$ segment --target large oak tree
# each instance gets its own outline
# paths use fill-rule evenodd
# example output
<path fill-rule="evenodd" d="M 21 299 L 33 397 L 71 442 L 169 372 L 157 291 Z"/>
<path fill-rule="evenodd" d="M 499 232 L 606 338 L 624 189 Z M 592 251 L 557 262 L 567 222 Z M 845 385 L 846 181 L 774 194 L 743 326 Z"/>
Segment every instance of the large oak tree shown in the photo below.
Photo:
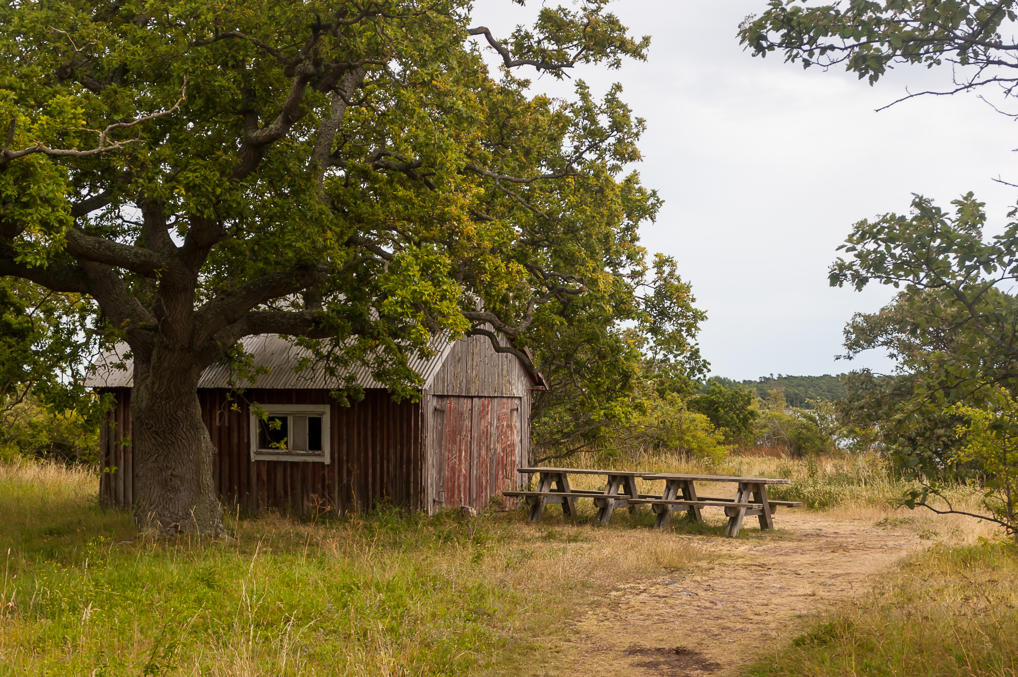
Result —
<path fill-rule="evenodd" d="M 570 101 L 531 94 L 525 76 L 563 77 L 582 63 L 615 68 L 624 57 L 643 58 L 648 39 L 632 39 L 601 0 L 584 0 L 568 8 L 542 7 L 532 27 L 488 27 L 472 24 L 470 0 L 366 0 L 220 3 L 203 0 L 67 0 L 42 3 L 4 2 L 0 11 L 0 274 L 94 299 L 106 338 L 127 341 L 134 359 L 133 415 L 137 514 L 142 525 L 164 531 L 222 531 L 221 510 L 213 486 L 211 442 L 201 420 L 195 388 L 202 370 L 216 361 L 237 357 L 235 345 L 246 335 L 273 332 L 308 341 L 333 365 L 367 361 L 381 379 L 406 395 L 415 379 L 405 360 L 442 332 L 483 334 L 502 350 L 518 352 L 539 336 L 538 353 L 558 337 L 588 356 L 614 345 L 661 353 L 672 365 L 697 356 L 689 339 L 699 319 L 669 260 L 651 270 L 636 230 L 657 212 L 658 198 L 623 168 L 639 158 L 636 142 L 643 126 L 623 103 L 617 86 L 598 99 L 580 80 Z M 612 383 L 604 366 L 591 359 L 589 374 Z M 566 358 L 563 373 L 578 366 Z"/>

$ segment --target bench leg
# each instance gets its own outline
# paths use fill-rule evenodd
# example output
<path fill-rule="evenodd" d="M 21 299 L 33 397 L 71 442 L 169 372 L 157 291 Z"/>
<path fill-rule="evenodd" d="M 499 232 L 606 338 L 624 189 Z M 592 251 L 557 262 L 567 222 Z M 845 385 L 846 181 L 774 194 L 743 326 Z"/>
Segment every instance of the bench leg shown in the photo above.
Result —
<path fill-rule="evenodd" d="M 606 496 L 604 499 L 600 499 L 602 502 L 599 508 L 598 515 L 598 520 L 601 525 L 607 525 L 609 522 L 615 506 L 615 499 Z"/>
<path fill-rule="evenodd" d="M 666 528 L 670 520 L 671 511 L 671 507 L 667 505 L 654 505 L 653 508 L 657 514 L 655 522 L 654 528 L 660 530 Z"/>
<path fill-rule="evenodd" d="M 542 517 L 546 502 L 544 496 L 537 496 L 526 499 L 530 502 L 530 522 L 538 522 Z M 539 477 L 538 488 L 538 492 L 546 492 L 550 490 L 552 482 L 552 477 L 542 472 Z"/>
<path fill-rule="evenodd" d="M 730 517 L 726 530 L 726 535 L 733 538 L 739 534 L 746 511 L 746 507 L 738 507 Z M 740 482 L 735 502 L 738 503 L 744 503 L 748 501 L 751 491 L 749 486 Z"/>
<path fill-rule="evenodd" d="M 655 529 L 664 529 L 670 521 L 672 506 L 667 504 L 651 504 L 656 514 Z M 675 499 L 679 491 L 678 484 L 672 480 L 667 480 L 662 495 L 662 499 L 666 501 Z"/>
<path fill-rule="evenodd" d="M 572 517 L 576 515 L 575 504 L 575 496 L 566 495 L 563 498 L 562 508 L 565 515 Z M 567 494 L 571 492 L 567 476 L 563 473 L 554 475 L 554 483 L 557 487 L 557 491 L 563 492 Z"/>
<path fill-rule="evenodd" d="M 634 499 L 639 499 L 639 494 L 636 483 L 636 478 L 633 476 L 626 476 L 623 480 L 625 487 L 625 491 L 628 496 Z M 629 513 L 634 515 L 637 510 L 638 506 L 637 504 L 629 504 Z"/>
<path fill-rule="evenodd" d="M 540 521 L 545 505 L 544 497 L 530 497 L 528 499 L 530 503 L 530 513 L 529 518 L 530 522 L 536 522 Z"/>
<path fill-rule="evenodd" d="M 697 501 L 697 497 L 693 481 L 689 480 L 682 483 L 681 494 L 681 498 L 693 501 Z M 688 509 L 688 515 L 699 524 L 703 522 L 700 505 L 691 505 Z"/>
<path fill-rule="evenodd" d="M 753 499 L 761 504 L 761 511 L 758 517 L 761 530 L 773 529 L 774 527 L 772 516 L 773 511 L 768 501 L 767 494 L 766 485 L 762 484 L 755 484 L 753 491 Z"/>
<path fill-rule="evenodd" d="M 615 502 L 612 497 L 618 495 L 619 486 L 619 482 L 617 477 L 609 475 L 604 492 L 605 498 L 601 504 L 598 513 L 598 520 L 601 525 L 608 524 L 615 507 Z"/>

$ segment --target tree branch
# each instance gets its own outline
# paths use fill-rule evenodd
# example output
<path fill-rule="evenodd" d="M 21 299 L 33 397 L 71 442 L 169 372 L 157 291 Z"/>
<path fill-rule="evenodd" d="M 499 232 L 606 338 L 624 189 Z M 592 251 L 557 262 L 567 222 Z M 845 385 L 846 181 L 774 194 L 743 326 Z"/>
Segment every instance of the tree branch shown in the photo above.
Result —
<path fill-rule="evenodd" d="M 196 312 L 197 330 L 200 342 L 218 333 L 227 327 L 240 321 L 253 309 L 273 299 L 296 293 L 311 286 L 324 279 L 327 274 L 327 267 L 319 265 L 274 272 L 250 281 L 229 293 L 220 294 L 214 299 L 205 304 Z"/>
<path fill-rule="evenodd" d="M 489 178 L 499 181 L 521 184 L 528 184 L 543 180 L 549 180 L 566 178 L 572 176 L 577 176 L 577 172 L 571 169 L 567 171 L 542 174 L 529 177 L 517 177 L 498 173 L 475 164 L 469 163 L 464 165 L 464 169 Z"/>
<path fill-rule="evenodd" d="M 112 123 L 99 132 L 98 146 L 85 150 L 53 148 L 40 141 L 34 145 L 24 149 L 12 151 L 9 146 L 13 141 L 15 135 L 17 120 L 13 119 L 10 125 L 8 135 L 0 154 L 0 167 L 15 159 L 38 153 L 53 157 L 86 157 L 120 149 L 129 144 L 141 141 L 140 137 L 111 142 L 108 137 L 114 130 L 129 128 L 156 119 L 170 115 L 177 111 L 182 103 L 186 98 L 187 76 L 185 75 L 180 96 L 176 102 L 168 109 L 138 118 L 128 122 Z"/>
<path fill-rule="evenodd" d="M 316 183 L 321 187 L 325 170 L 329 164 L 332 148 L 354 91 L 363 83 L 367 70 L 365 66 L 359 66 L 345 73 L 331 96 L 331 104 L 329 114 L 323 121 L 318 131 L 312 155 L 312 165 Z"/>
<path fill-rule="evenodd" d="M 124 282 L 110 266 L 88 261 L 82 261 L 80 265 L 88 281 L 87 292 L 95 297 L 111 322 L 116 328 L 135 333 L 141 329 L 154 327 L 156 323 L 155 317 L 132 294 Z"/>
<path fill-rule="evenodd" d="M 78 265 L 57 265 L 51 264 L 44 267 L 29 267 L 17 262 L 11 258 L 0 258 L 0 277 L 7 276 L 23 278 L 53 291 L 71 293 L 89 293 L 88 280 L 83 270 Z"/>
<path fill-rule="evenodd" d="M 263 127 L 258 128 L 256 115 L 246 114 L 245 133 L 239 154 L 241 158 L 231 173 L 231 178 L 237 180 L 245 178 L 257 168 L 267 148 L 285 134 L 305 114 L 299 109 L 310 81 L 317 71 L 314 67 L 304 62 L 297 66 L 287 95 L 279 111 L 271 123 Z"/>
<path fill-rule="evenodd" d="M 483 25 L 474 28 L 468 29 L 467 34 L 473 36 L 483 36 L 487 42 L 501 57 L 506 68 L 512 68 L 529 65 L 539 70 L 552 71 L 559 71 L 573 67 L 586 52 L 587 48 L 582 46 L 570 57 L 568 61 L 558 62 L 539 59 L 515 59 L 509 49 L 494 37 L 489 29 Z"/>
<path fill-rule="evenodd" d="M 166 267 L 168 260 L 150 249 L 118 243 L 114 241 L 88 235 L 75 228 L 69 228 L 66 233 L 67 252 L 79 259 L 123 268 L 147 276 L 153 276 Z"/>
<path fill-rule="evenodd" d="M 277 334 L 299 336 L 310 338 L 330 338 L 333 334 L 332 330 L 324 328 L 321 324 L 321 320 L 324 316 L 322 312 L 313 310 L 289 311 L 262 310 L 248 312 L 234 322 L 221 328 L 200 343 L 199 358 L 207 363 L 211 363 L 220 358 L 223 353 L 245 336 L 265 334 Z"/>

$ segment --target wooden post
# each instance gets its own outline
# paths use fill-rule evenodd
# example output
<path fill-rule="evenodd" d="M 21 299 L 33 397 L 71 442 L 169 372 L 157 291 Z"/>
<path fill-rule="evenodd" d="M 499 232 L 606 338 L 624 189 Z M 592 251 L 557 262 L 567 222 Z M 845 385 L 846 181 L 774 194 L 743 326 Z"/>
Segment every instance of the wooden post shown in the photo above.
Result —
<path fill-rule="evenodd" d="M 693 501 L 697 501 L 697 496 L 693 480 L 686 480 L 681 482 L 681 497 L 688 500 Z M 700 506 L 695 504 L 688 507 L 688 515 L 698 523 L 703 522 Z"/>
<path fill-rule="evenodd" d="M 753 484 L 753 499 L 760 502 L 761 506 L 761 511 L 758 517 L 761 530 L 770 529 L 774 528 L 772 516 L 772 511 L 767 496 L 766 484 L 761 483 Z"/>
<path fill-rule="evenodd" d="M 669 521 L 672 508 L 671 504 L 659 504 L 654 506 L 657 516 L 655 522 L 655 528 L 660 530 L 665 528 Z M 662 499 L 666 501 L 673 500 L 677 497 L 680 481 L 676 480 L 668 479 L 665 482 L 665 487 L 662 494 Z"/>
<path fill-rule="evenodd" d="M 734 508 L 729 520 L 726 531 L 726 535 L 733 538 L 739 534 L 746 511 L 744 505 Z M 752 485 L 744 482 L 739 482 L 735 502 L 745 504 L 750 497 Z"/>
<path fill-rule="evenodd" d="M 622 477 L 626 492 L 631 499 L 639 499 L 639 494 L 636 483 L 636 477 L 632 475 L 627 475 Z M 639 504 L 630 504 L 629 506 L 629 510 L 630 514 L 635 514 Z"/>
<path fill-rule="evenodd" d="M 615 507 L 615 500 L 614 496 L 618 495 L 619 483 L 620 477 L 609 474 L 605 490 L 605 497 L 599 509 L 598 518 L 601 525 L 607 525 Z"/>
<path fill-rule="evenodd" d="M 545 505 L 545 496 L 535 496 L 531 502 L 530 522 L 538 522 L 542 516 Z M 545 473 L 540 473 L 537 492 L 546 492 L 550 490 L 552 477 Z"/>
<path fill-rule="evenodd" d="M 566 473 L 564 472 L 551 473 L 553 480 L 557 486 L 557 490 L 566 494 L 563 498 L 562 506 L 564 514 L 572 517 L 576 515 L 575 506 L 575 496 L 570 495 L 571 491 Z"/>

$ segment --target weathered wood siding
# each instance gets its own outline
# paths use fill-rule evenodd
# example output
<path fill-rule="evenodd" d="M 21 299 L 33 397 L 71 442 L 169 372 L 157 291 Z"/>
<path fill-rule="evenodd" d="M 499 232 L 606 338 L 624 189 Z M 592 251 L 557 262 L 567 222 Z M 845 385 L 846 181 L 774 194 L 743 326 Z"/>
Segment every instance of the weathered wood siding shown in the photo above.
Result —
<path fill-rule="evenodd" d="M 522 412 L 522 399 L 513 397 L 481 397 L 437 396 L 432 399 L 433 468 L 430 478 L 433 500 L 432 510 L 445 506 L 470 506 L 481 510 L 504 491 L 520 485 L 517 469 L 523 463 Z"/>
<path fill-rule="evenodd" d="M 429 513 L 445 507 L 467 506 L 483 509 L 504 490 L 522 487 L 522 479 L 515 470 L 529 461 L 529 430 L 531 395 L 534 381 L 518 359 L 510 354 L 496 352 L 486 337 L 475 336 L 458 341 L 422 397 L 421 404 L 425 417 L 425 444 L 427 451 L 427 501 Z"/>
<path fill-rule="evenodd" d="M 483 509 L 504 490 L 523 485 L 516 468 L 529 463 L 531 393 L 536 381 L 515 356 L 495 352 L 486 337 L 470 337 L 457 342 L 422 393 L 420 403 L 394 403 L 384 390 L 368 389 L 362 402 L 346 408 L 331 402 L 327 389 L 253 389 L 245 392 L 245 400 L 231 399 L 227 389 L 208 388 L 198 391 L 203 416 L 218 453 L 214 461 L 215 482 L 224 503 L 251 511 L 270 507 L 303 514 L 323 505 L 339 511 L 366 509 L 383 502 L 410 509 L 434 510 L 465 505 Z M 250 460 L 249 400 L 263 404 L 331 404 L 331 463 Z M 116 401 L 102 429 L 101 441 L 104 467 L 109 468 L 100 481 L 100 497 L 105 504 L 127 507 L 134 501 L 133 450 L 131 444 L 130 389 L 112 388 Z"/>
<path fill-rule="evenodd" d="M 512 354 L 495 352 L 486 336 L 472 336 L 460 340 L 453 346 L 449 356 L 436 374 L 428 390 L 435 395 L 503 397 L 522 397 L 529 394 L 533 380 L 518 359 Z"/>
<path fill-rule="evenodd" d="M 243 401 L 230 399 L 228 390 L 199 390 L 203 417 L 217 452 L 214 462 L 215 483 L 225 505 L 238 505 L 247 512 L 270 507 L 301 514 L 325 507 L 340 511 L 369 509 L 383 502 L 410 509 L 424 509 L 424 464 L 419 404 L 393 402 L 386 391 L 366 390 L 364 400 L 348 408 L 332 403 L 327 390 L 248 390 Z M 250 460 L 250 411 L 247 401 L 263 404 L 331 404 L 331 463 Z M 114 390 L 117 400 L 103 428 L 102 441 L 104 466 L 115 470 L 103 473 L 99 491 L 104 503 L 124 507 L 132 505 L 134 480 L 131 461 L 129 389 Z"/>
<path fill-rule="evenodd" d="M 130 389 L 124 388 L 107 390 L 113 397 L 112 407 L 106 412 L 100 430 L 100 455 L 102 470 L 100 478 L 100 503 L 106 506 L 129 506 L 133 504 L 134 477 L 133 470 L 133 448 L 131 444 Z"/>

